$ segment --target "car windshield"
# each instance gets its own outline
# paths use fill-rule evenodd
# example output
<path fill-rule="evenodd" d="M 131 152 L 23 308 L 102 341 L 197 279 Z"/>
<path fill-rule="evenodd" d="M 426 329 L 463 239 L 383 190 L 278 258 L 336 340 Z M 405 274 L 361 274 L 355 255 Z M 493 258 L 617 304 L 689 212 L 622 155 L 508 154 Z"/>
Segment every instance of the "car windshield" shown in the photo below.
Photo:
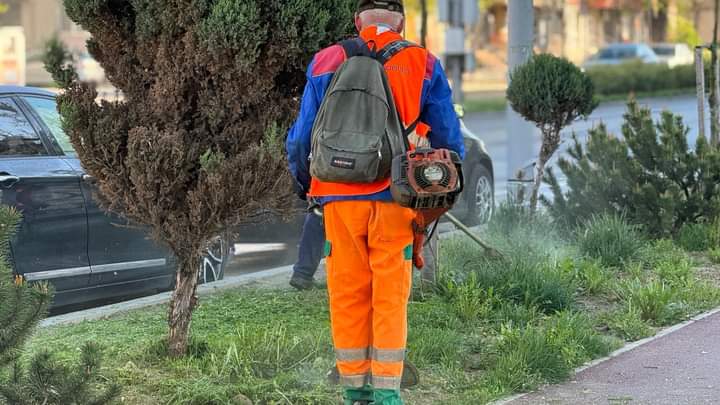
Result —
<path fill-rule="evenodd" d="M 675 47 L 663 46 L 659 46 L 657 47 L 653 47 L 654 52 L 659 56 L 675 56 Z"/>
<path fill-rule="evenodd" d="M 60 115 L 57 111 L 56 101 L 46 98 L 28 96 L 23 98 L 35 111 L 43 122 L 49 129 L 52 135 L 64 153 L 68 155 L 77 155 L 67 135 L 62 128 Z"/>
<path fill-rule="evenodd" d="M 637 53 L 636 48 L 630 47 L 609 47 L 601 50 L 598 55 L 598 59 L 629 59 L 637 57 Z"/>

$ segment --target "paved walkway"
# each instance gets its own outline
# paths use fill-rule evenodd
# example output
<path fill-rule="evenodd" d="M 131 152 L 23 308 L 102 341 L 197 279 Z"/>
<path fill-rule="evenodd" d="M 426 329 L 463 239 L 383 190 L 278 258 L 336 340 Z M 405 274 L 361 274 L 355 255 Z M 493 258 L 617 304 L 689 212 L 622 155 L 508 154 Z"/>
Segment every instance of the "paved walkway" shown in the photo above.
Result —
<path fill-rule="evenodd" d="M 573 381 L 561 385 L 549 386 L 539 392 L 508 402 L 513 405 L 535 404 L 570 405 L 616 404 L 671 405 L 720 404 L 720 313 L 715 313 L 688 326 L 625 353 L 608 361 L 580 372 Z"/>

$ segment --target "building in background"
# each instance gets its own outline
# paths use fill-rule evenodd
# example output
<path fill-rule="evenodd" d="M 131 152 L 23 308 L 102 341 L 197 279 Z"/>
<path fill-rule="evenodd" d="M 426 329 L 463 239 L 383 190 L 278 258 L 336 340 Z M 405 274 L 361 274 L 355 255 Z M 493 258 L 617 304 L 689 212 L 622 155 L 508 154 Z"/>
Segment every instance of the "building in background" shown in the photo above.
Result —
<path fill-rule="evenodd" d="M 537 52 L 546 52 L 566 57 L 577 64 L 581 64 L 605 46 L 614 43 L 637 43 L 684 42 L 692 45 L 693 39 L 698 37 L 697 31 L 702 31 L 702 40 L 709 41 L 712 29 L 712 5 L 715 0 L 534 0 L 535 16 L 535 44 Z M 503 91 L 505 84 L 508 34 L 507 25 L 507 0 L 479 0 L 482 6 L 479 22 L 468 38 L 470 48 L 474 50 L 479 69 L 465 80 L 469 91 Z M 437 9 L 430 8 L 429 49 L 442 56 L 442 48 L 444 27 L 436 22 Z M 410 8 L 408 19 L 409 33 L 419 32 L 419 12 Z"/>
<path fill-rule="evenodd" d="M 15 85 L 22 86 L 26 84 L 25 71 L 26 71 L 25 64 L 26 59 L 25 52 L 25 37 L 22 27 L 12 26 L 2 26 L 0 29 L 0 84 Z"/>
<path fill-rule="evenodd" d="M 64 42 L 75 58 L 78 71 L 82 78 L 95 81 L 101 81 L 105 79 L 98 64 L 88 56 L 85 44 L 90 35 L 81 29 L 68 18 L 65 12 L 62 0 L 0 0 L 5 5 L 6 9 L 4 13 L 0 14 L 0 27 L 22 27 L 25 43 L 26 65 L 25 72 L 26 82 L 31 85 L 46 86 L 52 82 L 50 75 L 45 71 L 42 60 L 45 46 L 48 40 L 57 37 Z"/>
<path fill-rule="evenodd" d="M 701 41 L 706 44 L 711 43 L 713 35 L 715 4 L 715 0 L 697 0 L 692 2 L 694 6 L 693 14 L 694 24 L 697 28 Z"/>

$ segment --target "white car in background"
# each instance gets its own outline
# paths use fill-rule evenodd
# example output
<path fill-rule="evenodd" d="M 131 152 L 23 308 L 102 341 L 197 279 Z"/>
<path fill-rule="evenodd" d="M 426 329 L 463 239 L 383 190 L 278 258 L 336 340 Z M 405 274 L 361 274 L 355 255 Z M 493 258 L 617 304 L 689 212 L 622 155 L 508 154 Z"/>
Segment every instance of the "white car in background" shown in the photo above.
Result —
<path fill-rule="evenodd" d="M 624 63 L 635 61 L 639 61 L 646 64 L 655 64 L 660 63 L 660 60 L 653 50 L 647 44 L 631 43 L 615 43 L 607 46 L 601 49 L 598 53 L 587 60 L 582 67 L 585 69 L 597 66 L 620 65 Z"/>
<path fill-rule="evenodd" d="M 653 50 L 660 60 L 661 63 L 665 63 L 671 68 L 684 65 L 689 65 L 694 63 L 694 54 L 688 45 L 683 43 L 661 43 L 657 44 L 653 44 L 652 47 Z"/>

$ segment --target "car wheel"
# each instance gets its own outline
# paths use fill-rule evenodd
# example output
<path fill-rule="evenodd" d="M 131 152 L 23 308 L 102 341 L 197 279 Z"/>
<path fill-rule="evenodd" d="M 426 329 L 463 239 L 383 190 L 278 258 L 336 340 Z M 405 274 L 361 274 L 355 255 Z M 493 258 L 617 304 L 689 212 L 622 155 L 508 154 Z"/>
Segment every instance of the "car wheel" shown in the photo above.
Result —
<path fill-rule="evenodd" d="M 478 166 L 473 172 L 469 182 L 464 192 L 468 207 L 468 212 L 465 221 L 470 226 L 484 225 L 491 220 L 495 207 L 494 184 L 494 180 L 488 169 L 483 166 Z"/>
<path fill-rule="evenodd" d="M 205 254 L 202 260 L 199 274 L 201 283 L 210 283 L 224 279 L 224 272 L 231 255 L 230 239 L 228 234 L 223 234 L 212 239 L 209 244 Z"/>

